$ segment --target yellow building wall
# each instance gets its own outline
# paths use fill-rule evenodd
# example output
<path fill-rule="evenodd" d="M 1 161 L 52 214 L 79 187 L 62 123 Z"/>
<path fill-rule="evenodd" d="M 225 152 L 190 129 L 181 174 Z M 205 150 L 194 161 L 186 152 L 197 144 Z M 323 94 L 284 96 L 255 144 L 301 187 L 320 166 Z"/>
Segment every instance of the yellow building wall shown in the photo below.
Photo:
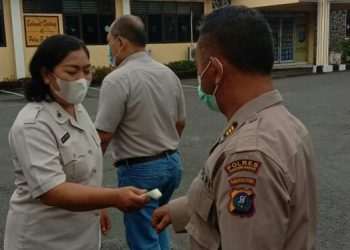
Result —
<path fill-rule="evenodd" d="M 208 14 L 209 13 L 213 10 L 212 7 L 212 1 L 210 0 L 204 0 L 204 14 Z"/>
<path fill-rule="evenodd" d="M 115 8 L 116 8 L 115 12 L 117 17 L 122 15 L 123 13 L 123 5 L 122 1 L 124 0 L 116 0 L 115 3 Z"/>
<path fill-rule="evenodd" d="M 192 44 L 188 43 L 174 43 L 172 44 L 151 44 L 147 45 L 147 49 L 151 49 L 151 54 L 152 58 L 153 58 L 159 62 L 164 63 L 168 63 L 173 61 L 186 60 L 188 59 L 188 48 Z M 197 44 L 193 44 L 194 48 Z"/>
<path fill-rule="evenodd" d="M 107 55 L 108 50 L 108 46 L 106 45 L 92 45 L 87 47 L 90 53 L 90 64 L 96 67 L 103 66 L 109 66 L 109 61 Z"/>
<path fill-rule="evenodd" d="M 298 3 L 301 1 L 297 0 L 233 0 L 232 3 L 234 5 L 242 5 L 253 8 L 271 6 L 288 4 Z"/>
<path fill-rule="evenodd" d="M 12 80 L 16 79 L 15 63 L 14 58 L 14 51 L 13 40 L 12 25 L 10 11 L 10 0 L 3 0 L 3 9 L 4 17 L 5 31 L 6 43 L 6 47 L 0 47 L 0 81 L 7 80 Z"/>

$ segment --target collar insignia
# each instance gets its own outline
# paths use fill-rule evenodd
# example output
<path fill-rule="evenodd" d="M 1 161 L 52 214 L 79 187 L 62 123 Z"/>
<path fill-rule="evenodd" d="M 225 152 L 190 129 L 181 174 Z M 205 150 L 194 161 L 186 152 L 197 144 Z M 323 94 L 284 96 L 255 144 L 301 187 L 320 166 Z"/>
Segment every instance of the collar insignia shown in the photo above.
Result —
<path fill-rule="evenodd" d="M 233 122 L 233 123 L 225 132 L 223 136 L 223 140 L 224 140 L 232 134 L 235 130 L 237 126 L 237 122 Z"/>

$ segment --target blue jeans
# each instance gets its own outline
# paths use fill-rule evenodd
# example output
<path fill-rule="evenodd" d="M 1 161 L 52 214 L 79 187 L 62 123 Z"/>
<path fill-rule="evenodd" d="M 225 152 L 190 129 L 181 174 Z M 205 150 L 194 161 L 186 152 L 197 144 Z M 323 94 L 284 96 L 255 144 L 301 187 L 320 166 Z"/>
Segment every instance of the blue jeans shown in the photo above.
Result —
<path fill-rule="evenodd" d="M 167 203 L 175 190 L 179 185 L 182 175 L 182 170 L 179 153 L 175 151 L 175 153 L 168 155 L 164 158 L 144 163 L 134 164 L 131 165 L 127 164 L 118 166 L 117 171 L 117 176 L 119 187 L 134 186 L 138 188 L 150 190 L 157 188 L 161 191 L 162 197 L 158 200 L 152 200 L 143 208 L 136 212 L 129 212 L 124 214 L 124 220 L 127 243 L 131 250 L 170 250 L 167 229 L 158 235 L 152 225 L 152 215 L 155 209 Z"/>

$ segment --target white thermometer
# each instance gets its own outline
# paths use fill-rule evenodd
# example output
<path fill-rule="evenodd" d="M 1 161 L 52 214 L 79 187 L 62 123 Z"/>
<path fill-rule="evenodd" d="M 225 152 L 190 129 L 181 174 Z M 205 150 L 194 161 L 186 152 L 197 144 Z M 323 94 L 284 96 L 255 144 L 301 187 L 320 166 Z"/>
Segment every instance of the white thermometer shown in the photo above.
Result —
<path fill-rule="evenodd" d="M 147 195 L 151 198 L 157 200 L 158 200 L 162 197 L 162 193 L 160 192 L 158 188 L 151 190 L 145 193 Z"/>

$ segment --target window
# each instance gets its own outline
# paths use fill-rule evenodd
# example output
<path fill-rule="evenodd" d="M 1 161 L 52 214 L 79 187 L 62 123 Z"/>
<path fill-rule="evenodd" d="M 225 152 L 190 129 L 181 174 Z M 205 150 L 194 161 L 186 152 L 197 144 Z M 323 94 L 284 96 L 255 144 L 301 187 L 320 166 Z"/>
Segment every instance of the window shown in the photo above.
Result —
<path fill-rule="evenodd" d="M 106 44 L 107 42 L 106 37 L 108 33 L 109 26 L 115 19 L 115 0 L 49 0 L 51 1 L 43 0 L 23 0 L 23 8 L 25 13 L 63 13 L 64 33 L 66 34 L 74 36 L 83 40 L 87 44 Z"/>
<path fill-rule="evenodd" d="M 62 0 L 49 0 L 51 1 L 43 0 L 23 0 L 23 9 L 25 13 L 61 13 L 62 11 Z"/>
<path fill-rule="evenodd" d="M 161 20 L 161 15 L 149 15 L 148 18 L 148 24 L 146 28 L 148 31 L 148 36 L 149 42 L 161 42 L 162 40 L 162 34 L 161 29 L 162 31 Z"/>
<path fill-rule="evenodd" d="M 201 18 L 204 12 L 204 4 L 196 2 L 189 3 L 181 2 L 161 2 L 131 1 L 131 13 L 140 17 L 144 22 L 148 36 L 148 42 L 151 43 L 187 42 L 191 42 L 191 33 L 194 41 L 198 40 L 199 34 L 198 30 Z M 192 22 L 192 28 L 190 27 Z"/>
<path fill-rule="evenodd" d="M 3 9 L 2 0 L 0 0 L 0 46 L 6 46 L 5 30 L 4 21 Z"/>
<path fill-rule="evenodd" d="M 69 34 L 77 37 L 83 39 L 86 44 L 106 44 L 107 42 L 106 38 L 108 33 L 109 26 L 115 19 L 115 4 L 114 0 L 62 0 L 62 5 L 64 24 L 66 34 Z"/>
<path fill-rule="evenodd" d="M 182 16 L 178 16 L 177 21 L 178 39 L 178 41 L 182 42 L 183 41 L 189 41 L 190 39 L 190 35 L 191 31 L 190 26 L 190 17 L 187 15 L 180 15 Z"/>

